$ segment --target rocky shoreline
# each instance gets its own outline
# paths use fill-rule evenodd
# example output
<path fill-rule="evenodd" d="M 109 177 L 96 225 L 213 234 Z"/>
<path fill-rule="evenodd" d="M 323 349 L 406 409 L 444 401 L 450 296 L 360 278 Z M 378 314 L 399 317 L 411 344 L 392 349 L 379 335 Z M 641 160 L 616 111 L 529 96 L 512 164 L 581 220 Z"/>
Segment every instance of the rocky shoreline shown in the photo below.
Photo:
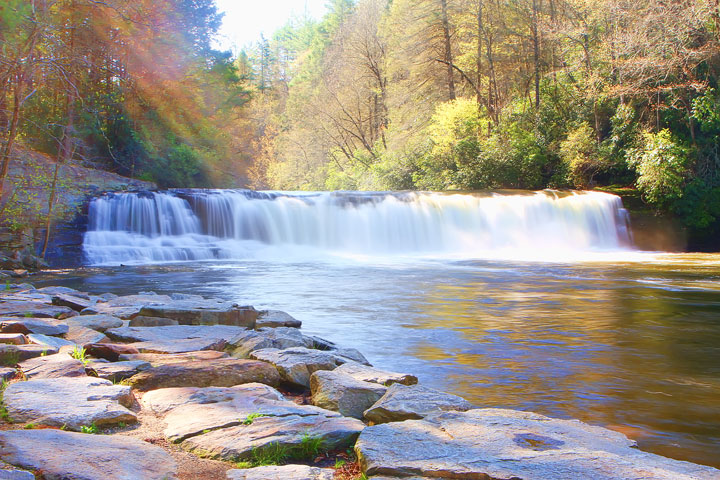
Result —
<path fill-rule="evenodd" d="M 559 420 L 528 412 L 476 407 L 460 397 L 424 387 L 412 374 L 387 372 L 372 367 L 360 351 L 301 333 L 301 322 L 280 311 L 258 311 L 251 307 L 185 294 L 92 295 L 64 287 L 40 287 L 8 283 L 0 296 L 0 376 L 3 380 L 0 431 L 0 479 L 213 479 L 276 480 L 425 479 L 720 479 L 720 470 L 639 451 L 632 440 L 617 432 L 571 420 Z"/>

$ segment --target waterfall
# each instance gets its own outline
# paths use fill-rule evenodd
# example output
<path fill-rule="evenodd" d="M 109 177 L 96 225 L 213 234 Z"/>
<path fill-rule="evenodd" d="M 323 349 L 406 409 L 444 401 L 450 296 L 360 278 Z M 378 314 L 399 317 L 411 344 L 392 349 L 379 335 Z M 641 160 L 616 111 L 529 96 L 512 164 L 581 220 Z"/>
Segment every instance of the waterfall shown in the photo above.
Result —
<path fill-rule="evenodd" d="M 501 257 L 519 252 L 530 252 L 538 259 L 564 253 L 628 250 L 631 245 L 627 214 L 619 197 L 599 192 L 446 193 L 328 192 L 258 192 L 243 190 L 172 190 L 174 191 L 109 194 L 94 199 L 89 206 L 89 226 L 84 238 L 83 249 L 88 264 L 148 263 L 173 261 L 252 258 L 268 248 L 279 257 L 299 249 L 320 254 L 383 256 L 412 255 L 449 255 L 466 258 Z"/>

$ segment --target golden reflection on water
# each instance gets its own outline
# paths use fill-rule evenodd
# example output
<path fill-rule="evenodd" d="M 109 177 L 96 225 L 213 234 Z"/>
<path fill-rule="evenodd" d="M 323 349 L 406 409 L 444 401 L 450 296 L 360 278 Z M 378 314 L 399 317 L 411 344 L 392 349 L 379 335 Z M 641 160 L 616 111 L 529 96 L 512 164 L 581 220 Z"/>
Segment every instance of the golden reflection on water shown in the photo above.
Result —
<path fill-rule="evenodd" d="M 578 265 L 559 269 L 537 264 L 537 272 L 525 270 L 521 276 L 510 270 L 502 278 L 470 278 L 461 284 L 441 281 L 424 291 L 424 311 L 409 328 L 452 330 L 459 340 L 446 346 L 419 344 L 409 353 L 424 360 L 466 367 L 450 378 L 454 390 L 477 405 L 527 409 L 555 416 L 572 417 L 619 430 L 638 441 L 642 449 L 674 457 L 719 466 L 720 436 L 717 419 L 720 414 L 720 280 L 720 255 L 661 255 L 642 263 Z M 683 440 L 665 438 L 660 432 L 674 430 Z"/>

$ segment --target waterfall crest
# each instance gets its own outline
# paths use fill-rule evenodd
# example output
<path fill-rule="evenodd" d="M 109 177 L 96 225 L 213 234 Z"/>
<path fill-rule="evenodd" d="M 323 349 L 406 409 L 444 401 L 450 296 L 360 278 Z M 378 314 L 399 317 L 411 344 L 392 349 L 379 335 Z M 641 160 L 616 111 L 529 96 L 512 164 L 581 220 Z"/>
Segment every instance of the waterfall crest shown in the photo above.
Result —
<path fill-rule="evenodd" d="M 94 199 L 89 206 L 89 226 L 84 238 L 83 249 L 88 264 L 144 263 L 199 260 L 252 258 L 266 247 L 277 248 L 275 256 L 300 248 L 322 254 L 385 256 L 402 255 L 449 255 L 468 258 L 502 257 L 504 252 L 530 252 L 540 260 L 547 255 L 569 252 L 627 250 L 632 245 L 627 215 L 618 196 L 597 192 L 456 193 L 316 192 L 259 192 L 243 190 L 172 190 L 174 191 L 110 194 Z"/>

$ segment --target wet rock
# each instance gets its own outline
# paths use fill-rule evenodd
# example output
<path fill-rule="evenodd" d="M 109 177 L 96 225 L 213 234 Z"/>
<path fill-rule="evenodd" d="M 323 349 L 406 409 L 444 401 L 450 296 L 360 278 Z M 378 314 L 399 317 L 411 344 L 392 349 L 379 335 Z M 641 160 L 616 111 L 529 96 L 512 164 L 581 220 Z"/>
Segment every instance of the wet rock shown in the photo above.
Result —
<path fill-rule="evenodd" d="M 58 378 L 31 379 L 25 382 L 19 382 L 9 385 L 4 392 L 3 400 L 12 421 L 37 423 L 39 424 L 76 430 L 94 423 L 98 426 L 121 423 L 133 423 L 137 420 L 135 414 L 124 407 L 131 405 L 133 399 L 130 387 L 113 384 L 107 380 L 90 377 L 66 377 Z"/>
<path fill-rule="evenodd" d="M 369 475 L 380 474 L 404 477 L 411 475 L 448 478 L 496 478 L 501 479 L 520 478 L 524 480 L 575 479 L 614 480 L 618 479 L 705 480 L 720 478 L 720 470 L 665 458 L 633 448 L 634 442 L 619 433 L 573 420 L 559 420 L 532 413 L 498 409 L 479 409 L 466 412 L 446 412 L 423 419 L 367 427 L 360 436 L 355 448 L 364 471 Z"/>
<path fill-rule="evenodd" d="M 154 353 L 180 353 L 203 350 L 222 350 L 228 345 L 233 345 L 241 339 L 247 331 L 245 328 L 233 326 L 217 325 L 208 326 L 186 325 L 176 326 L 146 327 L 125 327 L 107 330 L 106 335 L 115 340 L 129 342 L 141 352 Z"/>
<path fill-rule="evenodd" d="M 82 345 L 89 343 L 95 344 L 98 343 L 105 343 L 111 341 L 104 334 L 92 329 L 80 326 L 70 324 L 68 333 L 65 334 L 65 338 L 77 344 Z"/>
<path fill-rule="evenodd" d="M 283 466 L 265 466 L 246 469 L 232 469 L 227 472 L 227 480 L 333 480 L 335 469 L 311 467 L 304 465 L 285 465 Z"/>
<path fill-rule="evenodd" d="M 272 348 L 256 350 L 250 354 L 250 358 L 268 362 L 275 366 L 279 372 L 282 380 L 306 388 L 310 388 L 310 377 L 315 371 L 322 370 L 332 370 L 341 364 L 347 362 L 347 360 L 330 352 L 299 347 L 282 350 Z"/>
<path fill-rule="evenodd" d="M 77 312 L 68 307 L 51 305 L 38 302 L 24 301 L 5 301 L 0 304 L 0 316 L 19 317 L 46 318 L 53 318 L 62 319 L 77 315 Z"/>
<path fill-rule="evenodd" d="M 274 310 L 263 310 L 258 312 L 258 316 L 256 320 L 256 328 L 267 327 L 272 328 L 283 327 L 300 328 L 302 324 L 302 321 L 296 319 L 287 313 L 282 311 Z"/>
<path fill-rule="evenodd" d="M 7 344 L 22 345 L 28 343 L 28 338 L 24 335 L 20 333 L 9 333 L 7 334 L 0 334 L 0 343 Z"/>
<path fill-rule="evenodd" d="M 42 378 L 77 377 L 86 376 L 85 367 L 81 361 L 75 359 L 64 353 L 49 355 L 38 357 L 21 362 L 19 367 L 27 379 Z"/>
<path fill-rule="evenodd" d="M 168 364 L 150 368 L 130 378 L 127 383 L 142 391 L 164 388 L 185 386 L 200 387 L 207 387 L 211 386 L 226 387 L 247 383 L 256 382 L 271 385 L 278 385 L 280 380 L 277 370 L 271 365 L 265 362 L 228 358 L 209 361 L 196 361 Z"/>
<path fill-rule="evenodd" d="M 57 294 L 52 297 L 52 304 L 54 305 L 68 307 L 78 312 L 82 311 L 83 309 L 88 308 L 92 306 L 96 303 L 88 298 L 87 299 L 65 294 Z"/>
<path fill-rule="evenodd" d="M 138 315 L 143 307 L 147 305 L 156 305 L 168 304 L 173 301 L 168 295 L 130 295 L 128 296 L 121 296 L 111 299 L 104 303 L 98 303 L 82 311 L 81 314 L 108 314 L 126 320 L 131 319 Z"/>
<path fill-rule="evenodd" d="M 352 348 L 347 348 L 341 347 L 331 341 L 315 336 L 310 336 L 308 337 L 313 343 L 311 347 L 319 350 L 330 351 L 336 355 L 364 365 L 372 366 L 359 350 Z"/>
<path fill-rule="evenodd" d="M 361 381 L 375 383 L 386 386 L 396 383 L 407 385 L 412 385 L 417 384 L 418 380 L 414 375 L 383 371 L 375 368 L 356 363 L 348 362 L 338 367 L 337 371 Z"/>
<path fill-rule="evenodd" d="M 134 438 L 122 436 L 90 435 L 49 429 L 41 430 L 20 430 L 0 432 L 0 457 L 7 462 L 25 468 L 42 472 L 43 478 L 54 479 L 102 480 L 117 479 L 171 480 L 176 478 L 177 465 L 171 456 L 161 448 Z"/>
<path fill-rule="evenodd" d="M 15 333 L 30 334 L 32 333 L 52 336 L 63 335 L 68 332 L 69 328 L 66 322 L 61 322 L 45 318 L 25 318 L 5 317 L 0 319 L 0 333 Z"/>
<path fill-rule="evenodd" d="M 29 334 L 28 339 L 34 344 L 52 348 L 59 349 L 65 346 L 75 346 L 75 343 L 71 341 L 62 338 L 51 336 L 39 334 Z"/>
<path fill-rule="evenodd" d="M 147 361 L 153 366 L 181 363 L 192 361 L 213 361 L 222 358 L 229 358 L 229 355 L 223 352 L 211 350 L 206 350 L 202 351 L 194 351 L 182 353 L 172 354 L 139 353 L 131 354 L 123 354 L 119 355 L 119 360 L 128 361 Z"/>
<path fill-rule="evenodd" d="M 112 382 L 117 382 L 133 376 L 140 372 L 151 368 L 150 363 L 143 361 L 131 361 L 103 362 L 95 361 L 88 364 L 88 365 L 99 378 L 110 380 Z"/>
<path fill-rule="evenodd" d="M 118 328 L 123 326 L 123 321 L 116 317 L 108 315 L 81 315 L 67 319 L 66 322 L 69 326 L 75 326 L 82 327 L 102 332 L 111 328 Z"/>
<path fill-rule="evenodd" d="M 420 419 L 437 412 L 453 410 L 464 411 L 472 408 L 471 404 L 461 397 L 418 385 L 407 386 L 400 384 L 392 384 L 381 399 L 364 413 L 366 419 L 375 423 L 395 422 L 410 419 Z"/>
<path fill-rule="evenodd" d="M 269 348 L 273 348 L 282 350 L 294 347 L 300 347 L 313 348 L 313 342 L 310 338 L 305 336 L 296 328 L 280 327 L 275 328 L 262 328 L 257 331 L 249 330 L 244 333 L 241 338 L 236 341 L 232 355 L 239 358 L 248 358 L 252 351 Z"/>
<path fill-rule="evenodd" d="M 253 383 L 229 388 L 204 388 L 200 389 L 182 388 L 164 389 L 151 392 L 142 397 L 142 405 L 163 416 L 166 427 L 164 431 L 166 437 L 173 442 L 179 442 L 188 438 L 214 430 L 240 425 L 249 426 L 260 418 L 296 416 L 320 419 L 327 418 L 340 418 L 339 414 L 312 406 L 302 406 L 287 400 L 276 390 L 266 385 Z"/>
<path fill-rule="evenodd" d="M 166 326 L 179 325 L 178 321 L 172 319 L 166 318 L 154 317 L 140 316 L 140 315 L 130 320 L 129 326 L 134 327 L 145 327 Z"/>
<path fill-rule="evenodd" d="M 240 460 L 250 458 L 254 455 L 262 454 L 266 450 L 280 448 L 295 453 L 310 439 L 318 439 L 323 450 L 343 449 L 353 444 L 365 425 L 359 420 L 337 416 L 331 417 L 318 415 L 310 416 L 289 415 L 274 417 L 257 417 L 248 425 L 242 424 L 237 426 L 219 429 L 191 437 L 182 442 L 182 447 L 199 456 L 225 460 Z"/>
<path fill-rule="evenodd" d="M 380 399 L 385 393 L 387 388 L 376 383 L 365 382 L 341 373 L 337 373 L 337 369 L 330 371 L 318 371 L 312 374 L 310 381 L 310 386 L 312 394 L 312 403 L 316 406 L 338 412 L 344 416 L 362 419 L 363 413 Z"/>
<path fill-rule="evenodd" d="M 140 310 L 139 315 L 151 317 L 169 318 L 175 320 L 181 325 L 222 325 L 239 326 L 249 328 L 254 328 L 258 313 L 252 306 L 240 306 L 234 303 L 211 300 L 178 300 L 164 305 L 147 305 Z"/>
<path fill-rule="evenodd" d="M 89 343 L 83 345 L 87 354 L 97 358 L 101 358 L 113 362 L 117 361 L 121 355 L 128 355 L 137 354 L 140 352 L 135 348 L 129 345 L 106 343 Z"/>
<path fill-rule="evenodd" d="M 25 345 L 14 345 L 0 344 L 0 366 L 15 366 L 18 362 L 45 355 L 49 355 L 58 353 L 58 349 L 44 346 L 31 344 Z"/>

